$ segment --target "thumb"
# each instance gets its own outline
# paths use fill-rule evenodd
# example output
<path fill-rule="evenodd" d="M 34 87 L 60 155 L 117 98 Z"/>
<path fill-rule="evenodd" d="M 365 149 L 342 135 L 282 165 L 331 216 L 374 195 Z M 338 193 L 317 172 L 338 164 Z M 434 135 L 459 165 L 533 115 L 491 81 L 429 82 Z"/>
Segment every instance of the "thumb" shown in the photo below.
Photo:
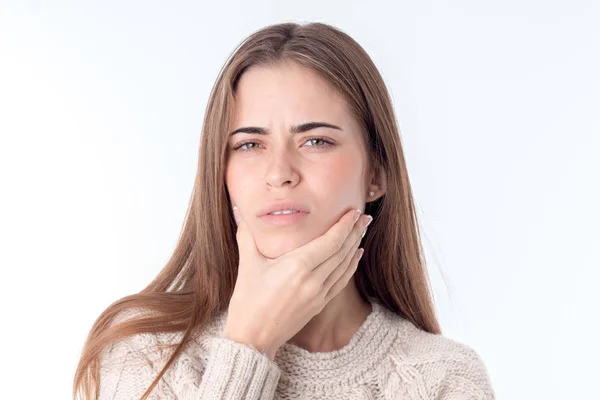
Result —
<path fill-rule="evenodd" d="M 247 261 L 251 259 L 259 259 L 263 257 L 257 248 L 251 231 L 250 230 L 238 207 L 234 205 L 233 210 L 234 216 L 237 224 L 236 241 L 237 241 L 240 263 L 241 266 L 242 260 Z"/>

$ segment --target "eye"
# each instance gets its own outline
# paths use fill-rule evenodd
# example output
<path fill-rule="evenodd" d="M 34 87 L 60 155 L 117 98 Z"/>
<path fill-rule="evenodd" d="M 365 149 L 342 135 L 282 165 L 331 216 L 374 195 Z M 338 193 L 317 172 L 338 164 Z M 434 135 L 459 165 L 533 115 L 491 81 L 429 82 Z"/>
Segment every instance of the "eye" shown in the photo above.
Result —
<path fill-rule="evenodd" d="M 307 139 L 307 142 L 320 141 L 324 143 L 331 144 L 333 144 L 332 143 L 328 141 L 323 138 L 319 137 L 314 137 L 316 138 L 311 138 Z M 318 147 L 322 147 L 327 146 L 324 144 L 320 146 L 315 146 Z M 311 145 L 311 147 L 316 147 L 313 145 Z"/>
<path fill-rule="evenodd" d="M 306 139 L 304 143 L 308 143 L 309 142 L 314 143 L 307 147 L 312 147 L 319 152 L 323 148 L 332 147 L 334 144 L 333 142 L 323 137 L 311 137 Z M 232 148 L 234 151 L 237 150 L 244 152 L 254 151 L 256 148 L 256 146 L 249 148 L 248 147 L 244 149 L 243 146 L 251 145 L 257 145 L 261 143 L 249 140 L 237 144 Z M 320 142 L 324 144 L 314 144 L 316 142 Z"/>
<path fill-rule="evenodd" d="M 257 142 L 247 141 L 242 143 L 241 143 L 233 147 L 234 151 L 235 150 L 241 149 L 244 145 L 245 146 L 253 144 L 257 144 Z M 250 151 L 252 150 L 246 149 L 242 149 L 242 151 Z"/>

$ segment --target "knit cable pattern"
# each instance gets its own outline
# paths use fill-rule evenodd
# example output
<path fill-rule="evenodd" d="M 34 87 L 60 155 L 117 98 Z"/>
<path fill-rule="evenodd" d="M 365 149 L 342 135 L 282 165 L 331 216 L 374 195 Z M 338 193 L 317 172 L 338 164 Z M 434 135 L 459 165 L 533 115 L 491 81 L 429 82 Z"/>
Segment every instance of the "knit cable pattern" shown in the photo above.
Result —
<path fill-rule="evenodd" d="M 287 342 L 277 351 L 274 361 L 252 347 L 224 338 L 222 334 L 227 315 L 226 311 L 218 316 L 197 339 L 192 340 L 168 371 L 152 393 L 149 400 L 166 399 L 289 400 L 394 400 L 398 399 L 475 400 L 494 400 L 495 396 L 485 365 L 475 350 L 457 341 L 420 330 L 414 324 L 389 310 L 376 301 L 371 301 L 372 311 L 346 346 L 338 350 L 327 352 L 311 352 Z M 129 338 L 111 347 L 101 358 L 101 381 L 100 400 L 137 399 L 150 384 L 166 360 L 169 352 L 152 350 L 157 344 L 174 343 L 181 338 L 181 334 L 140 334 Z"/>

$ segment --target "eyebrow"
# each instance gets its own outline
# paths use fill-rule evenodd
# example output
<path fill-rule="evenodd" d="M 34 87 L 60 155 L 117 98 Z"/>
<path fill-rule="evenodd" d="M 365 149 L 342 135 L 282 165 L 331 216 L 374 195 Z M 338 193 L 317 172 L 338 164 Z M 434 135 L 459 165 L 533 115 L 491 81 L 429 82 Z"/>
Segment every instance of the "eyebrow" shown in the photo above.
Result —
<path fill-rule="evenodd" d="M 324 127 L 329 128 L 336 129 L 341 131 L 342 129 L 338 126 L 331 124 L 323 122 L 309 122 L 303 124 L 293 125 L 290 129 L 290 133 L 295 134 L 305 132 L 315 128 Z M 269 132 L 266 128 L 256 127 L 241 127 L 231 132 L 230 136 L 238 133 L 259 134 L 269 134 Z"/>

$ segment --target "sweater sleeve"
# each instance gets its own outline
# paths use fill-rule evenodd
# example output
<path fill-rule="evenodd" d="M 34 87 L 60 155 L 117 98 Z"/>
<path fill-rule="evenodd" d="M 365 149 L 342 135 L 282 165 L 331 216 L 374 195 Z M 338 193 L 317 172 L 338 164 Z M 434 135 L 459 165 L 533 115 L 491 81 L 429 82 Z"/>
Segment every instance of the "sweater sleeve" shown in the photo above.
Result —
<path fill-rule="evenodd" d="M 486 366 L 476 351 L 470 347 L 464 346 L 461 356 L 461 362 L 452 363 L 439 387 L 439 390 L 435 398 L 437 400 L 495 400 L 495 395 Z"/>
<path fill-rule="evenodd" d="M 220 336 L 212 339 L 208 360 L 202 378 L 199 391 L 199 399 L 240 400 L 254 400 L 273 399 L 281 373 L 279 366 L 265 355 L 253 347 Z"/>
<path fill-rule="evenodd" d="M 143 348 L 131 344 L 133 339 L 129 338 L 113 344 L 101 354 L 99 367 L 100 377 L 98 400 L 126 400 L 139 399 L 151 384 L 158 374 L 153 360 L 146 352 L 142 352 Z M 149 394 L 148 400 L 174 399 L 175 397 L 166 381 L 162 378 Z"/>
<path fill-rule="evenodd" d="M 239 343 L 223 337 L 212 337 L 210 349 L 204 368 L 190 367 L 190 358 L 184 354 L 178 362 L 174 363 L 149 394 L 148 400 L 176 399 L 181 400 L 258 400 L 273 399 L 281 373 L 279 366 L 265 355 L 251 346 Z M 164 365 L 166 355 L 151 350 L 156 344 L 147 333 L 116 342 L 103 352 L 100 359 L 100 373 L 99 400 L 126 400 L 139 399 L 156 377 Z"/>

